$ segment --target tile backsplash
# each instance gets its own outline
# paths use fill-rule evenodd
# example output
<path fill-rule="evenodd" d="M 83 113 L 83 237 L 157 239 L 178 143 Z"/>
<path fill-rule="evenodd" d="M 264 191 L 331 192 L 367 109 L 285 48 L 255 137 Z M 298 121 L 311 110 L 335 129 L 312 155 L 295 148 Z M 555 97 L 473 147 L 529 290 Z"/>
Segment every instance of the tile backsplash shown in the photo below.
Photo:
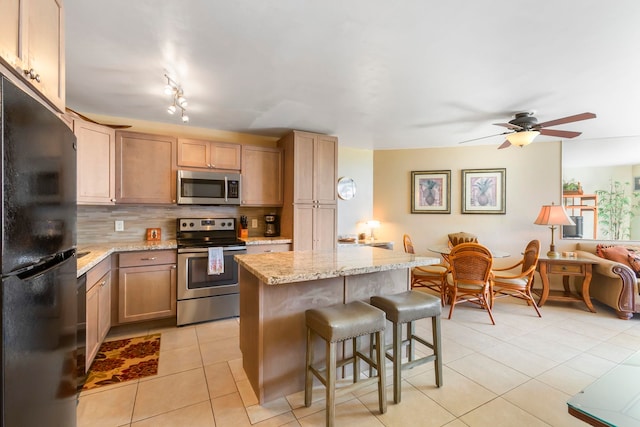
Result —
<path fill-rule="evenodd" d="M 280 215 L 280 208 L 253 208 L 218 206 L 175 206 L 131 205 L 99 206 L 78 205 L 77 210 L 77 235 L 78 245 L 84 245 L 114 242 L 136 242 L 145 240 L 147 228 L 162 228 L 162 240 L 176 239 L 176 218 L 195 217 L 193 218 L 218 217 L 222 218 L 231 217 L 235 218 L 239 224 L 240 215 L 247 215 L 249 222 L 249 237 L 262 236 L 264 231 L 264 215 L 275 212 Z M 124 231 L 115 231 L 115 223 L 118 220 L 124 221 Z M 257 219 L 258 228 L 251 228 L 252 219 Z"/>

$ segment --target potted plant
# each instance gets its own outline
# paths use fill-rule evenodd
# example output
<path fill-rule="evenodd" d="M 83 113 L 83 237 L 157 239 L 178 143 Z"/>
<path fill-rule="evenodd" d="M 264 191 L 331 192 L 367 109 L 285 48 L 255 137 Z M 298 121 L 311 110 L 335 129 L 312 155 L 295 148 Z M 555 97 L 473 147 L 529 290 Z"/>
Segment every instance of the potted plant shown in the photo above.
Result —
<path fill-rule="evenodd" d="M 616 240 L 628 239 L 630 235 L 629 225 L 632 218 L 636 216 L 640 207 L 640 194 L 631 191 L 629 182 L 622 183 L 618 181 L 610 181 L 610 186 L 608 190 L 596 190 L 595 192 L 598 197 L 598 222 L 601 228 L 605 238 Z"/>
<path fill-rule="evenodd" d="M 583 191 L 580 182 L 576 182 L 576 181 L 572 179 L 568 181 L 563 181 L 563 194 L 564 194 L 573 195 L 571 194 L 579 195 L 583 194 Z"/>

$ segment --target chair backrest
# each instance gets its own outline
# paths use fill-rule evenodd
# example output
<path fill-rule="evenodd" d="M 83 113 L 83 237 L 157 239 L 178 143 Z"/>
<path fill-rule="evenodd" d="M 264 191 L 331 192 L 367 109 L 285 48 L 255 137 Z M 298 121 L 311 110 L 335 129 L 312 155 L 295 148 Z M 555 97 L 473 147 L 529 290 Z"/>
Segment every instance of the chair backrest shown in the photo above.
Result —
<path fill-rule="evenodd" d="M 488 282 L 493 262 L 493 258 L 491 252 L 483 245 L 476 243 L 460 243 L 452 248 L 449 257 L 449 261 L 454 282 L 461 281 L 468 283 L 486 284 Z"/>
<path fill-rule="evenodd" d="M 404 249 L 405 253 L 415 254 L 413 243 L 409 235 L 408 234 L 404 234 L 403 239 Z"/>
<path fill-rule="evenodd" d="M 536 265 L 538 261 L 539 257 L 540 248 L 540 244 L 539 240 L 534 239 L 528 243 L 525 249 L 523 258 L 522 271 L 523 272 Z"/>
<path fill-rule="evenodd" d="M 450 243 L 454 246 L 463 243 L 477 243 L 478 241 L 477 236 L 471 233 L 463 232 L 456 233 L 452 233 L 448 234 L 448 238 Z"/>

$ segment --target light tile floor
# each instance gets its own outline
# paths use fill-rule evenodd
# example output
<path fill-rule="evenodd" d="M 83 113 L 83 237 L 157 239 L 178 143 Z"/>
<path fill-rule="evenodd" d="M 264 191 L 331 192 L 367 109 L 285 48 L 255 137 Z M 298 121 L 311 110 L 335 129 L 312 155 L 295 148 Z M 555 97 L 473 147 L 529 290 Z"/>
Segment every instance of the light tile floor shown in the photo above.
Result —
<path fill-rule="evenodd" d="M 457 305 L 452 320 L 447 320 L 449 306 L 444 308 L 442 323 L 444 386 L 435 388 L 432 363 L 403 372 L 403 391 L 401 404 L 393 404 L 390 377 L 387 383 L 388 412 L 382 415 L 378 413 L 375 385 L 338 398 L 336 425 L 341 426 L 534 426 L 581 426 L 586 425 L 567 413 L 566 400 L 640 348 L 640 321 L 637 317 L 626 321 L 617 318 L 612 310 L 596 303 L 597 314 L 588 312 L 583 304 L 549 302 L 541 309 L 543 317 L 538 319 L 533 309 L 510 298 L 498 300 L 494 308 L 496 323 L 493 327 L 486 312 L 472 306 Z M 198 325 L 128 332 L 131 336 L 154 332 L 162 332 L 159 372 L 158 376 L 82 392 L 77 410 L 79 427 L 160 426 L 218 427 L 267 426 L 325 426 L 324 389 L 317 387 L 311 407 L 305 409 L 302 391 L 260 406 L 243 371 L 238 339 L 239 319 L 228 319 Z M 430 337 L 430 320 L 418 323 L 418 331 Z"/>

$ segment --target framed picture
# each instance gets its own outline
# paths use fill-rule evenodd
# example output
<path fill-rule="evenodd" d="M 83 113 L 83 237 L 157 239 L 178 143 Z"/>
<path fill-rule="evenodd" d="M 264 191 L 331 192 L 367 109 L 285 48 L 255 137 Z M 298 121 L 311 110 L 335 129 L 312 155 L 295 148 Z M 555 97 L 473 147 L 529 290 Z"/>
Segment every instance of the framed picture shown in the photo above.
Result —
<path fill-rule="evenodd" d="M 462 214 L 506 214 L 506 168 L 498 169 L 474 169 L 462 170 Z"/>
<path fill-rule="evenodd" d="M 640 191 L 640 177 L 634 177 L 634 191 Z"/>
<path fill-rule="evenodd" d="M 146 240 L 149 241 L 157 241 L 161 240 L 161 228 L 147 228 L 146 231 Z"/>
<path fill-rule="evenodd" d="M 411 171 L 411 213 L 433 213 L 450 214 L 451 210 L 450 205 L 450 186 L 451 170 L 436 170 L 434 171 Z"/>

